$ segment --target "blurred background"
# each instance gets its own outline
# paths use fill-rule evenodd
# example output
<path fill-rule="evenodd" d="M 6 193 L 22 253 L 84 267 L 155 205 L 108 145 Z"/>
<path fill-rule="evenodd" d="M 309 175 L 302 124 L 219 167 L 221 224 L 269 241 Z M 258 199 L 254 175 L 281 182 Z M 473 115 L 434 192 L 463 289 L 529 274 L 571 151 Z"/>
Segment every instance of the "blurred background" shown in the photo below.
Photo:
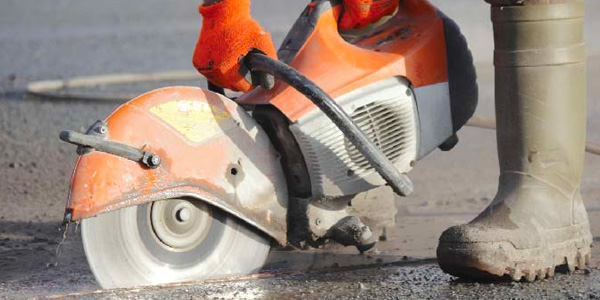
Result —
<path fill-rule="evenodd" d="M 174 3 L 158 0 L 134 0 L 125 2 L 116 0 L 90 1 L 60 0 L 38 1 L 1 0 L 0 21 L 0 73 L 3 88 L 7 89 L 7 76 L 17 74 L 20 84 L 29 80 L 121 72 L 144 72 L 191 68 L 191 58 L 201 23 L 201 19 L 197 9 L 199 0 L 180 0 Z M 491 62 L 493 46 L 492 27 L 490 20 L 489 5 L 482 0 L 432 0 L 434 4 L 457 21 L 468 39 L 476 61 L 486 63 Z M 276 45 L 280 43 L 293 22 L 303 9 L 308 1 L 276 0 L 254 0 L 252 7 L 253 15 L 272 35 Z M 586 32 L 589 55 L 597 54 L 600 50 L 600 41 L 598 34 L 600 23 L 597 13 L 600 9 L 600 1 L 588 0 L 585 5 L 588 13 Z"/>
<path fill-rule="evenodd" d="M 52 0 L 38 1 L 0 0 L 0 297 L 32 296 L 97 288 L 86 262 L 76 233 L 66 240 L 57 267 L 55 251 L 62 234 L 58 230 L 68 192 L 69 179 L 76 156 L 74 147 L 58 142 L 58 132 L 63 129 L 84 130 L 96 120 L 105 118 L 119 104 L 82 101 L 62 101 L 26 98 L 25 91 L 27 84 L 33 81 L 115 73 L 141 73 L 180 70 L 193 71 L 191 59 L 202 20 L 197 10 L 199 0 L 130 0 L 126 1 Z M 495 195 L 498 172 L 494 131 L 466 128 L 459 132 L 461 143 L 450 153 L 435 152 L 419 163 L 411 174 L 416 189 L 414 195 L 405 199 L 397 199 L 386 189 L 365 196 L 357 208 L 388 234 L 390 242 L 381 244 L 377 250 L 390 256 L 434 257 L 439 233 L 448 226 L 468 221 L 486 206 Z M 488 4 L 481 0 L 431 0 L 443 11 L 458 23 L 470 44 L 478 71 L 480 90 L 480 105 L 476 114 L 493 117 L 493 37 Z M 600 143 L 600 38 L 600 0 L 588 0 L 586 4 L 587 18 L 585 23 L 588 59 L 588 139 Z M 252 7 L 253 16 L 271 33 L 277 46 L 308 2 L 295 0 L 255 0 Z M 588 156 L 582 190 L 587 203 L 595 235 L 600 235 L 600 157 Z M 134 88 L 135 92 L 147 90 L 150 86 L 142 85 Z M 165 84 L 153 83 L 151 87 L 158 87 Z"/>

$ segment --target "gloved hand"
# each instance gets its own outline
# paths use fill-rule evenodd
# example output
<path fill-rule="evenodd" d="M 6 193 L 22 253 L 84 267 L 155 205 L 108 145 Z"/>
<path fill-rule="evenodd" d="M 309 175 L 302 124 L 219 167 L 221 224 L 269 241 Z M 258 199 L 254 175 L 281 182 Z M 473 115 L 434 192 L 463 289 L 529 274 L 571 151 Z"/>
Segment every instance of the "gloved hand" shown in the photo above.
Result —
<path fill-rule="evenodd" d="M 254 86 L 240 75 L 239 70 L 240 66 L 238 61 L 241 56 L 245 55 L 252 49 L 257 49 L 276 59 L 276 51 L 270 36 L 250 15 L 250 0 L 224 0 L 210 5 L 201 5 L 199 10 L 203 17 L 203 26 L 196 47 L 193 59 L 193 63 L 197 70 L 205 76 L 213 84 L 236 91 L 241 91 L 245 92 L 251 90 Z"/>
<path fill-rule="evenodd" d="M 344 10 L 343 14 L 339 21 L 339 28 L 342 30 L 358 29 L 380 20 L 384 16 L 392 14 L 395 12 L 399 4 L 399 0 L 343 0 Z"/>

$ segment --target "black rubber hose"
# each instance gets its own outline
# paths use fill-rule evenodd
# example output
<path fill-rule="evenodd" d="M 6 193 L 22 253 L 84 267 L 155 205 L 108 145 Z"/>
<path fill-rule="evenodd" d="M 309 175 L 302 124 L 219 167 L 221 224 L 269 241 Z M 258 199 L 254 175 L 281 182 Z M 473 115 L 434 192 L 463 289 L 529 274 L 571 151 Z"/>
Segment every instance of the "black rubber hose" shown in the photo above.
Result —
<path fill-rule="evenodd" d="M 212 83 L 209 81 L 207 81 L 207 83 L 209 91 L 219 94 L 224 95 L 225 97 L 225 93 L 224 88 L 221 87 Z"/>
<path fill-rule="evenodd" d="M 296 70 L 286 64 L 259 53 L 249 53 L 242 61 L 250 70 L 269 73 L 288 84 L 304 95 L 316 105 L 341 131 L 345 136 L 369 162 L 373 167 L 385 180 L 398 195 L 407 196 L 413 192 L 413 186 L 411 181 L 406 175 L 401 173 L 394 167 L 392 162 L 387 158 L 375 144 L 371 142 L 365 134 L 332 98 L 319 87 Z"/>

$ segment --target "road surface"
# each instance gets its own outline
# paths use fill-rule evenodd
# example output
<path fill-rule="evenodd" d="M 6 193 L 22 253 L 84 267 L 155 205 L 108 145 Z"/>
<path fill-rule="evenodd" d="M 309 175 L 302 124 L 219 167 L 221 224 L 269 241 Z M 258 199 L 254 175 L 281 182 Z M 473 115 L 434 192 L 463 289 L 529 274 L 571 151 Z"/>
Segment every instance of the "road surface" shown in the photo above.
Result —
<path fill-rule="evenodd" d="M 410 175 L 417 191 L 410 198 L 391 200 L 385 190 L 368 196 L 395 204 L 397 213 L 387 231 L 388 239 L 366 255 L 357 255 L 354 250 L 335 247 L 309 252 L 273 251 L 264 272 L 280 274 L 258 279 L 242 279 L 218 282 L 204 282 L 145 289 L 93 292 L 99 289 L 87 265 L 77 230 L 72 227 L 62 243 L 63 234 L 59 228 L 68 191 L 69 178 L 76 156 L 73 148 L 58 141 L 58 131 L 65 129 L 83 130 L 96 120 L 106 117 L 118 104 L 81 101 L 53 101 L 25 98 L 24 91 L 26 84 L 31 81 L 110 73 L 191 70 L 191 56 L 201 21 L 196 11 L 197 0 L 164 1 L 160 0 L 100 1 L 62 0 L 42 1 L 0 0 L 0 198 L 0 298 L 13 299 L 48 296 L 95 299 L 184 298 L 349 299 L 442 298 L 537 299 L 541 298 L 600 299 L 600 270 L 596 261 L 588 271 L 531 284 L 511 283 L 476 283 L 459 281 L 442 273 L 433 260 L 439 234 L 448 226 L 468 221 L 487 205 L 494 196 L 498 172 L 494 133 L 489 131 L 467 128 L 460 132 L 461 143 L 450 153 L 436 152 L 420 162 Z M 452 1 L 433 1 L 460 24 L 471 44 L 477 64 L 481 93 L 478 115 L 493 116 L 493 69 L 491 65 L 492 43 L 488 6 L 481 1 L 470 0 Z M 600 142 L 600 84 L 600 39 L 595 38 L 600 27 L 600 1 L 588 0 L 586 30 L 588 41 L 588 139 Z M 254 16 L 270 31 L 278 44 L 305 4 L 301 1 L 257 0 L 253 5 Z M 600 158 L 588 155 L 582 189 L 589 211 L 594 235 L 600 237 Z M 115 89 L 140 92 L 148 90 L 149 85 L 115 87 Z M 370 267 L 345 269 L 335 268 L 348 265 Z M 60 254 L 57 258 L 57 247 L 61 242 Z M 168 84 L 156 82 L 153 87 Z"/>

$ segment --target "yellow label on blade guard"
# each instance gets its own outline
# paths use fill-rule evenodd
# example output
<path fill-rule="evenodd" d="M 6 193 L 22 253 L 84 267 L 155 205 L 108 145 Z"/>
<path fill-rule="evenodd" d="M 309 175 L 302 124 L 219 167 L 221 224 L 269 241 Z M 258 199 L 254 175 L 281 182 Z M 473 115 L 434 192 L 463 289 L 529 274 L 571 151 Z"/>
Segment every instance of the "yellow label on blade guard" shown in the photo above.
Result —
<path fill-rule="evenodd" d="M 199 142 L 222 134 L 235 126 L 232 116 L 228 112 L 204 102 L 191 100 L 178 100 L 161 104 L 150 108 L 150 112 L 165 122 L 192 142 Z"/>

